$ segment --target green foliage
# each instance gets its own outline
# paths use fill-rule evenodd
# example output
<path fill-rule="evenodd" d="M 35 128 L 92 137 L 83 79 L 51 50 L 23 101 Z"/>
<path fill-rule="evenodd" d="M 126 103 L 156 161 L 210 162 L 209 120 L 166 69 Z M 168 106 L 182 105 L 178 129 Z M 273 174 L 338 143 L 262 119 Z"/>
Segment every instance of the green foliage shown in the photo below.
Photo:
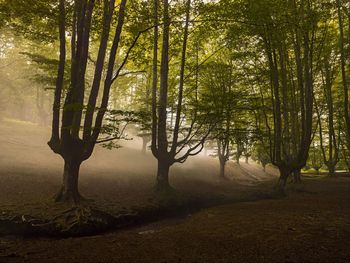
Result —
<path fill-rule="evenodd" d="M 51 42 L 57 39 L 57 14 L 56 10 L 57 6 L 57 1 L 53 0 L 18 0 L 14 1 L 10 0 L 2 0 L 0 3 L 0 11 L 2 10 L 5 12 L 0 12 L 5 17 L 2 17 L 0 27 L 5 25 L 10 27 L 17 33 L 28 38 L 38 41 L 45 42 Z"/>

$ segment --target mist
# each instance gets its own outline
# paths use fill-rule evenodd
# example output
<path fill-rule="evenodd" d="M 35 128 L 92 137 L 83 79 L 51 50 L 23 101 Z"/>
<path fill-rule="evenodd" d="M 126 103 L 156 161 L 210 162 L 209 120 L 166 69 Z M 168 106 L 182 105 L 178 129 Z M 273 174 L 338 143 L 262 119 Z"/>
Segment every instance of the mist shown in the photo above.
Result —
<path fill-rule="evenodd" d="M 2 191 L 2 203 L 7 203 L 13 198 L 23 201 L 36 200 L 36 198 L 49 199 L 60 184 L 63 171 L 63 162 L 61 158 L 50 151 L 47 142 L 50 135 L 49 126 L 45 126 L 26 121 L 4 118 L 2 121 L 0 135 L 1 152 L 0 159 L 2 185 L 6 185 L 10 192 Z M 91 158 L 83 163 L 80 174 L 81 190 L 87 198 L 117 200 L 124 203 L 126 207 L 132 196 L 135 196 L 135 204 L 143 200 L 142 192 L 151 193 L 154 186 L 154 180 L 157 168 L 156 160 L 148 148 L 146 154 L 142 153 L 142 140 L 135 135 L 132 140 L 120 141 L 121 148 L 109 150 L 101 146 L 97 146 Z M 171 184 L 176 188 L 185 189 L 189 192 L 198 192 L 207 193 L 211 191 L 218 193 L 225 190 L 218 175 L 219 167 L 218 160 L 210 156 L 206 156 L 202 153 L 190 159 L 184 164 L 175 165 L 171 170 L 170 175 Z M 267 180 L 278 176 L 276 169 L 270 168 L 270 174 L 265 173 L 260 165 L 253 162 L 247 165 L 243 163 L 240 169 L 233 162 L 226 167 L 229 180 L 240 185 L 253 185 L 263 180 Z M 123 201 L 123 195 L 127 195 L 128 201 Z M 12 189 L 20 190 L 13 193 Z M 254 174 L 253 178 L 250 173 Z"/>

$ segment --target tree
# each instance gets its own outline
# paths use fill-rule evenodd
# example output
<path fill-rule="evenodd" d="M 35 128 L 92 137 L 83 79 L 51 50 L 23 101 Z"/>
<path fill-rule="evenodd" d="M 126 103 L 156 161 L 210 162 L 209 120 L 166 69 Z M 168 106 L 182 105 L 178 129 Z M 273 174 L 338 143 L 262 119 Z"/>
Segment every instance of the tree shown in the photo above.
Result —
<path fill-rule="evenodd" d="M 220 168 L 219 172 L 220 178 L 225 178 L 225 166 L 231 155 L 234 129 L 234 115 L 233 108 L 236 106 L 238 94 L 234 91 L 233 68 L 232 59 L 217 59 L 213 62 L 208 63 L 203 68 L 201 76 L 201 84 L 204 90 L 203 93 L 201 103 L 210 106 L 217 117 L 217 124 L 211 133 L 211 138 L 216 139 L 217 145 L 217 155 L 219 160 Z M 229 56 L 228 52 L 224 52 L 223 56 Z"/>
<path fill-rule="evenodd" d="M 320 147 L 322 154 L 324 164 L 327 166 L 330 176 L 334 175 L 336 166 L 339 161 L 339 152 L 340 134 L 336 130 L 336 122 L 337 120 L 334 108 L 335 104 L 334 91 L 332 91 L 334 85 L 336 69 L 337 69 L 334 57 L 332 57 L 332 49 L 327 48 L 329 49 L 325 49 L 325 55 L 321 63 L 320 62 L 322 68 L 321 70 L 322 86 L 323 88 L 317 97 L 324 100 L 319 102 L 324 104 L 318 105 L 317 100 L 315 102 L 315 108 L 318 120 L 319 128 L 319 139 Z M 323 107 L 325 108 L 326 114 L 324 112 Z M 327 130 L 325 135 L 324 128 Z"/>
<path fill-rule="evenodd" d="M 116 73 L 114 73 L 116 56 L 121 36 L 124 20 L 126 5 L 126 0 L 122 0 L 119 6 L 118 19 L 112 44 L 109 50 L 108 64 L 104 80 L 103 92 L 100 106 L 93 126 L 93 119 L 102 78 L 102 73 L 104 69 L 110 31 L 113 19 L 113 13 L 115 9 L 115 0 L 103 1 L 103 21 L 102 32 L 100 38 L 97 59 L 94 68 L 94 75 L 84 119 L 82 138 L 80 138 L 80 127 L 83 120 L 84 96 L 87 91 L 85 82 L 89 53 L 91 28 L 95 1 L 76 0 L 73 4 L 74 13 L 71 27 L 71 31 L 67 26 L 66 3 L 64 0 L 60 0 L 59 5 L 59 29 L 60 49 L 59 62 L 53 108 L 52 133 L 50 141 L 48 143 L 51 149 L 56 153 L 62 156 L 64 160 L 64 166 L 63 183 L 61 188 L 56 197 L 56 201 L 70 201 L 77 202 L 81 197 L 78 190 L 78 182 L 79 170 L 81 163 L 90 157 L 97 142 L 101 129 L 103 118 L 107 109 L 109 96 L 112 83 L 118 76 L 124 64 L 121 64 Z M 70 83 L 66 93 L 62 95 L 64 75 L 64 71 L 66 63 L 66 44 L 67 39 L 66 32 L 70 32 L 71 38 Z M 62 114 L 61 125 L 60 124 L 60 115 Z M 62 104 L 62 98 L 65 94 L 65 97 Z M 60 110 L 63 103 L 63 111 Z"/>
<path fill-rule="evenodd" d="M 154 25 L 153 70 L 152 93 L 152 139 L 151 150 L 158 162 L 157 177 L 157 190 L 169 189 L 169 170 L 170 166 L 177 162 L 182 163 L 186 161 L 188 157 L 198 154 L 204 148 L 204 143 L 210 132 L 210 128 L 203 131 L 204 123 L 197 112 L 198 109 L 190 110 L 190 106 L 187 110 L 191 119 L 190 124 L 184 125 L 187 119 L 184 113 L 186 109 L 184 104 L 185 72 L 187 53 L 191 4 L 190 0 L 186 0 L 185 15 L 185 19 L 183 31 L 183 38 L 180 59 L 180 70 L 178 84 L 176 112 L 174 124 L 170 128 L 167 122 L 168 117 L 167 110 L 169 106 L 169 53 L 170 47 L 169 43 L 171 19 L 169 15 L 170 6 L 168 0 L 163 0 L 162 11 L 163 9 L 162 22 L 163 27 L 162 34 L 162 42 L 160 72 L 160 77 L 159 98 L 157 104 L 158 60 L 158 36 L 159 32 L 158 9 L 158 0 L 154 0 Z M 168 136 L 168 130 L 171 130 L 171 136 Z"/>
<path fill-rule="evenodd" d="M 341 71 L 342 81 L 343 87 L 344 105 L 343 103 L 344 115 L 346 132 L 346 136 L 347 146 L 349 150 L 350 148 L 350 117 L 349 110 L 348 79 L 346 67 L 345 42 L 344 31 L 345 24 L 344 26 L 343 19 L 343 9 L 345 9 L 345 7 L 341 0 L 336 0 L 336 7 L 338 20 L 339 32 L 339 49 L 340 53 Z M 350 16 L 348 16 L 349 18 L 349 24 L 350 22 Z M 350 7 L 348 7 L 349 9 L 350 11 Z M 350 41 L 350 39 L 347 40 Z"/>
<path fill-rule="evenodd" d="M 313 102 L 315 77 L 317 72 L 316 59 L 319 55 L 323 41 L 323 30 L 321 30 L 319 21 L 329 14 L 323 10 L 323 3 L 315 3 L 311 5 L 310 1 L 275 1 L 270 8 L 266 9 L 267 2 L 255 3 L 249 1 L 247 17 L 254 22 L 253 29 L 261 41 L 268 67 L 273 114 L 273 133 L 271 133 L 271 162 L 280 169 L 280 185 L 283 190 L 289 176 L 293 173 L 295 182 L 300 182 L 300 170 L 306 163 L 313 133 Z"/>

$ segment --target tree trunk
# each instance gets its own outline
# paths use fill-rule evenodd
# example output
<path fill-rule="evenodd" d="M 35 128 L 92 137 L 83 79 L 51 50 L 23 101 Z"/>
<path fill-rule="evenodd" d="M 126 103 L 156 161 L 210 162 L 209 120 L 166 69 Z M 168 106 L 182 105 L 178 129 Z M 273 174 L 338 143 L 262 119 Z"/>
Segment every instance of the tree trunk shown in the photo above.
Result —
<path fill-rule="evenodd" d="M 335 175 L 335 165 L 333 164 L 327 164 L 327 166 L 329 173 L 328 173 L 330 177 L 334 177 Z"/>
<path fill-rule="evenodd" d="M 301 171 L 299 170 L 295 171 L 293 173 L 293 182 L 296 183 L 301 183 Z"/>
<path fill-rule="evenodd" d="M 72 202 L 76 203 L 81 199 L 81 195 L 79 194 L 78 187 L 78 183 L 79 171 L 81 163 L 80 161 L 72 160 L 74 161 L 69 161 L 65 160 L 64 169 L 63 180 L 63 184 L 60 190 L 56 196 L 55 199 L 56 202 Z"/>
<path fill-rule="evenodd" d="M 280 172 L 279 183 L 279 188 L 283 193 L 285 190 L 285 189 L 289 175 L 290 175 L 290 173 L 287 169 L 281 168 L 279 168 Z"/>
<path fill-rule="evenodd" d="M 65 22 L 65 0 L 60 0 L 59 5 L 59 29 L 60 47 L 60 51 L 58 69 L 55 92 L 54 95 L 54 100 L 52 108 L 53 113 L 52 118 L 52 124 L 51 137 L 48 143 L 49 147 L 56 153 L 59 153 L 60 149 L 59 144 L 60 137 L 59 132 L 60 112 L 62 91 L 64 84 L 64 72 L 66 60 L 66 46 L 65 29 L 66 31 Z"/>
<path fill-rule="evenodd" d="M 142 139 L 142 153 L 145 154 L 146 154 L 147 145 L 148 141 L 149 141 L 147 137 L 143 136 Z"/>
<path fill-rule="evenodd" d="M 156 153 L 158 152 L 157 145 L 157 137 L 158 139 L 157 130 L 158 123 L 157 116 L 157 92 L 158 70 L 158 17 L 158 0 L 154 0 L 154 24 L 153 45 L 153 49 L 152 82 L 152 119 L 151 150 L 154 156 L 157 158 L 158 154 Z"/>
<path fill-rule="evenodd" d="M 171 188 L 169 182 L 169 171 L 170 165 L 166 162 L 162 160 L 158 160 L 157 180 L 156 189 L 159 190 L 165 190 Z"/>
<path fill-rule="evenodd" d="M 220 166 L 220 178 L 224 178 L 225 176 L 225 164 L 226 164 L 225 160 L 221 160 L 221 159 L 219 160 Z"/>
<path fill-rule="evenodd" d="M 344 116 L 346 128 L 346 140 L 348 148 L 350 147 L 350 117 L 349 108 L 348 87 L 348 80 L 346 72 L 346 57 L 344 43 L 344 36 L 343 21 L 341 11 L 341 2 L 342 1 L 338 0 L 336 2 L 338 19 L 339 33 L 339 45 L 340 53 L 341 71 L 343 87 L 344 104 Z"/>

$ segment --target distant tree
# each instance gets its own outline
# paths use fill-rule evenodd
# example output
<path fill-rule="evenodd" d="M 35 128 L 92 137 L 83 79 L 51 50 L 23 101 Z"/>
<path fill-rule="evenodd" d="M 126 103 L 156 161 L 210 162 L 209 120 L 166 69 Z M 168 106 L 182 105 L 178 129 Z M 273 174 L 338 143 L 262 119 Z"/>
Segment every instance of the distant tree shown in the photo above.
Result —
<path fill-rule="evenodd" d="M 336 126 L 340 125 L 336 125 L 337 119 L 336 111 L 334 110 L 335 104 L 335 92 L 331 90 L 334 86 L 336 67 L 333 58 L 332 60 L 329 53 L 323 60 L 321 64 L 322 70 L 321 69 L 322 79 L 322 86 L 323 88 L 320 93 L 317 97 L 320 101 L 319 103 L 315 100 L 315 110 L 317 115 L 318 121 L 319 136 L 318 136 L 321 153 L 322 153 L 323 163 L 327 166 L 330 176 L 334 175 L 336 166 L 339 161 L 339 151 L 340 135 Z M 326 108 L 323 111 L 322 108 Z M 323 130 L 326 129 L 326 132 Z"/>
<path fill-rule="evenodd" d="M 271 162 L 270 161 L 270 160 L 268 152 L 263 147 L 261 143 L 256 143 L 254 148 L 255 152 L 253 153 L 252 158 L 260 162 L 265 172 L 266 168 L 266 165 Z"/>
<path fill-rule="evenodd" d="M 225 178 L 225 167 L 227 162 L 232 154 L 232 146 L 234 131 L 234 107 L 236 106 L 239 96 L 237 96 L 239 92 L 235 91 L 234 88 L 235 83 L 233 72 L 234 68 L 233 68 L 232 60 L 226 58 L 222 59 L 216 59 L 216 61 L 208 63 L 203 67 L 200 82 L 203 87 L 201 103 L 205 103 L 208 107 L 212 107 L 212 112 L 215 113 L 217 120 L 217 124 L 211 133 L 211 137 L 216 139 L 217 145 L 216 154 L 219 160 L 220 167 L 219 174 L 221 178 Z M 229 56 L 226 52 L 220 56 Z"/>

